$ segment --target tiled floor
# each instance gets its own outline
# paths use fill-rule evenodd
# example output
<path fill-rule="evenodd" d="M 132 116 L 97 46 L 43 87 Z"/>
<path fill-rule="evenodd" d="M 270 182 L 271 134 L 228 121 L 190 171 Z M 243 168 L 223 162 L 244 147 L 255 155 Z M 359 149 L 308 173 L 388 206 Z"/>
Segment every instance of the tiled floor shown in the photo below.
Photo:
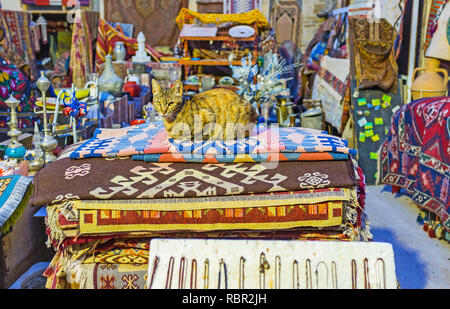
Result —
<path fill-rule="evenodd" d="M 381 242 L 388 242 L 393 245 L 394 251 L 397 277 L 401 288 L 408 289 L 450 289 L 450 245 L 446 242 L 430 238 L 416 222 L 418 212 L 418 208 L 412 203 L 408 197 L 402 196 L 397 197 L 389 191 L 391 187 L 379 186 L 369 186 L 367 191 L 366 212 L 371 223 L 371 231 L 374 236 L 374 241 Z"/>

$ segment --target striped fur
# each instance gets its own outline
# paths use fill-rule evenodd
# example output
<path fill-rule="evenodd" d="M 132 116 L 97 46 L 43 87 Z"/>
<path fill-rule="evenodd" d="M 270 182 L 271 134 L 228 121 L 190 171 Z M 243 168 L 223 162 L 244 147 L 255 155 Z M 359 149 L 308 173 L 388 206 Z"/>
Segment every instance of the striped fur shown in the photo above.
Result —
<path fill-rule="evenodd" d="M 225 89 L 212 89 L 196 95 L 189 101 L 183 102 L 183 86 L 179 79 L 171 89 L 165 89 L 160 86 L 156 80 L 152 80 L 153 98 L 153 105 L 158 113 L 164 118 L 164 124 L 170 136 L 174 138 L 188 140 L 227 140 L 248 137 L 257 119 L 257 115 L 252 105 L 233 91 Z"/>

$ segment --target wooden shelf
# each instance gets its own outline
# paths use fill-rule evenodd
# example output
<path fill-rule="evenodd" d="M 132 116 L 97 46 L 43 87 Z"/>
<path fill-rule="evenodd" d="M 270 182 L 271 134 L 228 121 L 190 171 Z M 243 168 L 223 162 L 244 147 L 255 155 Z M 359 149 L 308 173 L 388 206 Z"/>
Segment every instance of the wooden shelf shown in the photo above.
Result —
<path fill-rule="evenodd" d="M 222 35 L 206 37 L 193 36 L 179 37 L 180 41 L 183 46 L 184 56 L 187 58 L 192 57 L 189 47 L 189 41 L 202 41 L 223 42 L 227 42 L 235 44 L 241 42 L 246 42 L 253 43 L 254 47 L 253 52 L 252 50 L 253 56 L 252 65 L 256 64 L 258 56 L 258 40 L 259 36 L 257 27 L 254 26 L 255 30 L 255 34 L 250 37 L 244 38 L 237 38 L 230 36 L 226 35 Z M 228 59 L 214 59 L 190 60 L 181 59 L 178 63 L 184 67 L 183 79 L 184 77 L 185 79 L 192 69 L 191 66 L 231 66 L 229 65 L 237 66 L 241 66 L 241 60 L 234 60 L 230 62 Z"/>
<path fill-rule="evenodd" d="M 230 61 L 228 60 L 214 60 L 204 59 L 202 60 L 181 60 L 178 62 L 182 65 L 186 65 L 190 66 L 194 65 L 211 66 L 226 66 L 230 65 Z M 239 60 L 235 60 L 231 61 L 232 66 L 233 65 L 239 66 L 241 65 L 241 61 Z M 253 64 L 255 64 L 257 59 L 253 59 Z"/>
<path fill-rule="evenodd" d="M 45 15 L 46 14 L 52 15 L 65 14 L 69 13 L 70 11 L 51 10 L 45 11 L 47 10 L 38 10 L 40 11 L 34 10 L 30 10 L 32 11 L 27 11 L 28 13 L 35 14 Z"/>

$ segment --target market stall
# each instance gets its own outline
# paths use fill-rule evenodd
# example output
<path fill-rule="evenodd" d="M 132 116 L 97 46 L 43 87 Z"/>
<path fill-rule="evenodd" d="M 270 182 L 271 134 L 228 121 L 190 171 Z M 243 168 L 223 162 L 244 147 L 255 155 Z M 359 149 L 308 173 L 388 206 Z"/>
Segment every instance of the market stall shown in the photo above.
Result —
<path fill-rule="evenodd" d="M 29 220 L 37 213 L 44 219 L 45 245 L 37 234 L 23 252 L 51 250 L 53 254 L 44 273 L 46 289 L 100 289 L 201 288 L 243 286 L 311 288 L 323 286 L 338 288 L 398 288 L 391 244 L 377 244 L 366 213 L 367 185 L 392 185 L 392 192 L 406 192 L 421 210 L 418 221 L 431 236 L 448 241 L 450 228 L 448 220 L 448 79 L 447 64 L 450 59 L 447 28 L 450 8 L 446 1 L 435 0 L 428 4 L 401 0 L 283 1 L 95 1 L 21 1 L 21 11 L 0 9 L 0 131 L 6 133 L 1 150 L 0 177 L 4 191 L 0 196 L 0 237 L 12 239 L 35 230 L 17 219 Z M 18 267 L 4 275 L 7 265 L 16 265 L 5 258 L 5 251 L 21 251 L 0 245 L 0 286 L 11 285 L 26 270 Z M 259 256 L 259 271 L 244 276 L 244 265 L 254 265 Z M 306 286 L 295 275 L 306 266 Z M 241 259 L 219 247 L 227 245 L 239 252 Z M 291 274 L 289 284 L 279 279 L 280 273 Z M 281 271 L 281 258 L 292 266 Z M 167 246 L 178 246 L 173 254 L 167 251 Z M 250 277 L 259 274 L 259 285 Z M 292 254 L 304 250 L 301 259 Z M 233 283 L 223 278 L 233 274 Z M 275 256 L 269 250 L 282 250 Z"/>

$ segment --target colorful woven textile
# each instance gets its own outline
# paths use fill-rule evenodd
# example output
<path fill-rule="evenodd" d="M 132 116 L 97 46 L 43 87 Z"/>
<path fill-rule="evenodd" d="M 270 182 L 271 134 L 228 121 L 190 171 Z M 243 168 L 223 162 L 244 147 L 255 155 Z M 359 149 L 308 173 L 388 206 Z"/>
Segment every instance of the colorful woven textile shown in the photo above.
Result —
<path fill-rule="evenodd" d="M 148 264 L 149 244 L 149 239 L 128 238 L 130 239 L 113 239 L 105 242 L 101 240 L 88 244 L 87 248 L 83 250 L 77 250 L 73 258 L 81 260 L 83 264 L 97 263 L 106 264 Z"/>
<path fill-rule="evenodd" d="M 22 64 L 27 67 L 27 74 L 30 79 L 34 80 L 37 76 L 36 60 L 31 37 L 31 29 L 30 25 L 32 17 L 30 13 L 6 10 L 0 10 L 0 42 L 3 46 L 3 54 L 9 54 L 17 61 L 13 61 L 22 71 L 25 68 L 18 64 L 18 59 L 20 59 Z M 10 62 L 12 59 L 8 59 Z"/>
<path fill-rule="evenodd" d="M 73 254 L 63 251 L 58 251 L 52 260 L 49 266 L 44 273 L 47 278 L 46 288 L 51 289 L 141 289 L 145 288 L 147 280 L 148 263 L 82 263 L 74 258 Z"/>
<path fill-rule="evenodd" d="M 358 204 L 356 190 L 333 188 L 329 189 L 310 190 L 281 194 L 271 194 L 256 196 L 242 196 L 242 201 L 224 200 L 213 203 L 216 198 L 200 199 L 196 204 L 194 199 L 176 199 L 172 204 L 170 199 L 107 201 L 82 201 L 75 199 L 71 201 L 66 201 L 47 207 L 47 215 L 46 222 L 50 241 L 56 249 L 69 243 L 63 244 L 67 238 L 75 238 L 79 240 L 84 235 L 89 235 L 86 240 L 95 241 L 94 236 L 100 236 L 104 238 L 141 236 L 146 237 L 168 236 L 173 237 L 177 235 L 194 237 L 198 232 L 227 231 L 238 230 L 242 231 L 253 230 L 270 232 L 277 231 L 287 232 L 294 228 L 309 227 L 311 233 L 314 229 L 339 225 L 343 222 L 349 223 L 356 229 L 361 226 L 361 214 L 357 213 Z M 293 232 L 283 235 L 287 237 L 297 237 Z"/>
<path fill-rule="evenodd" d="M 429 16 L 428 15 L 428 20 L 424 45 L 425 54 L 426 53 L 431 42 L 431 40 L 436 30 L 437 23 L 441 13 L 442 13 L 444 7 L 448 2 L 448 0 L 432 0 Z"/>
<path fill-rule="evenodd" d="M 321 101 L 325 113 L 326 121 L 339 130 L 341 127 L 341 122 L 343 114 L 343 101 L 346 91 L 349 86 L 348 78 L 350 67 L 350 63 L 348 59 L 332 58 L 328 56 L 323 56 L 320 61 L 320 67 L 315 79 L 312 92 L 312 99 Z"/>
<path fill-rule="evenodd" d="M 93 63 L 94 65 L 91 33 L 89 27 L 87 16 L 88 12 L 81 10 L 77 10 L 75 13 L 75 20 L 72 33 L 72 45 L 70 57 L 70 68 L 72 75 L 72 80 L 76 87 L 83 88 L 88 80 L 88 75 L 94 72 Z"/>
<path fill-rule="evenodd" d="M 180 10 L 179 14 L 176 19 L 176 22 L 181 29 L 188 19 L 193 18 L 198 19 L 201 23 L 206 24 L 218 24 L 230 22 L 235 22 L 235 23 L 251 25 L 251 24 L 255 24 L 259 27 L 267 27 L 269 24 L 265 16 L 257 9 L 252 10 L 248 12 L 243 13 L 229 14 L 204 14 L 200 13 L 184 8 Z"/>
<path fill-rule="evenodd" d="M 96 61 L 97 65 L 104 63 L 106 55 L 111 54 L 114 48 L 116 42 L 123 42 L 127 49 L 129 55 L 134 55 L 138 47 L 137 39 L 127 37 L 122 33 L 117 30 L 113 27 L 106 21 L 100 18 L 98 21 L 98 31 L 96 51 Z M 148 44 L 146 44 L 146 51 L 152 56 L 154 60 L 159 62 L 159 59 L 162 55 Z"/>
<path fill-rule="evenodd" d="M 323 227 L 340 225 L 342 221 L 342 201 L 305 205 L 299 205 L 264 207 L 231 208 L 215 209 L 204 209 L 189 211 L 167 211 L 101 210 L 97 209 L 91 210 L 80 209 L 79 234 L 101 234 L 135 232 L 162 231 L 206 231 L 229 230 L 269 230 L 286 229 L 306 226 Z M 84 206 L 93 208 L 95 206 Z"/>
<path fill-rule="evenodd" d="M 347 203 L 356 208 L 357 195 L 355 190 L 339 188 L 329 188 L 302 191 L 260 195 L 248 195 L 236 196 L 232 199 L 215 197 L 186 199 L 173 199 L 129 200 L 117 201 L 113 200 L 101 201 L 94 200 L 90 201 L 75 199 L 71 201 L 62 202 L 48 209 L 48 224 L 54 229 L 79 229 L 80 234 L 102 234 L 115 233 L 119 235 L 126 233 L 155 232 L 234 230 L 276 230 L 307 226 L 318 227 L 340 225 L 343 216 L 342 203 Z"/>
<path fill-rule="evenodd" d="M 0 55 L 0 133 L 7 133 L 10 129 L 8 123 L 10 116 L 10 108 L 6 105 L 5 101 L 12 95 L 21 102 L 17 108 L 18 124 L 19 129 L 23 132 L 30 132 L 33 130 L 35 115 L 31 112 L 34 105 L 34 100 L 31 88 L 31 83 L 28 77 L 13 64 L 8 64 Z"/>
<path fill-rule="evenodd" d="M 72 159 L 100 157 L 121 157 L 142 154 L 162 155 L 170 154 L 172 158 L 180 162 L 207 162 L 211 163 L 240 161 L 239 162 L 285 161 L 301 160 L 301 153 L 335 153 L 347 155 L 356 155 L 356 150 L 347 147 L 348 141 L 316 130 L 296 127 L 289 128 L 267 127 L 263 125 L 256 126 L 252 134 L 249 138 L 230 141 L 186 141 L 169 139 L 167 132 L 162 122 L 156 122 L 118 129 L 96 129 L 94 137 L 82 145 L 71 154 Z M 332 155 L 329 160 L 333 159 Z"/>
<path fill-rule="evenodd" d="M 390 130 L 386 139 L 380 149 L 380 161 L 379 172 L 381 183 L 390 184 L 404 188 L 411 197 L 414 203 L 438 215 L 446 229 L 450 231 L 450 202 L 449 198 L 450 166 L 450 98 L 445 96 L 440 98 L 427 98 L 414 101 L 403 107 L 394 115 Z"/>
<path fill-rule="evenodd" d="M 7 233 L 17 220 L 25 208 L 30 194 L 29 193 L 28 189 L 32 179 L 29 177 L 14 175 L 15 176 L 0 177 L 0 236 Z"/>
<path fill-rule="evenodd" d="M 75 160 L 63 157 L 39 171 L 35 177 L 34 194 L 30 204 L 38 207 L 59 202 L 67 197 L 72 197 L 85 200 L 108 200 L 170 198 L 189 198 L 213 196 L 233 196 L 241 194 L 293 191 L 334 187 L 345 188 L 355 187 L 357 183 L 352 160 L 337 161 L 280 162 L 275 169 L 260 163 L 232 163 L 210 164 L 166 163 L 148 163 L 140 161 L 135 161 L 130 158 L 116 158 L 108 159 L 98 158 Z"/>

